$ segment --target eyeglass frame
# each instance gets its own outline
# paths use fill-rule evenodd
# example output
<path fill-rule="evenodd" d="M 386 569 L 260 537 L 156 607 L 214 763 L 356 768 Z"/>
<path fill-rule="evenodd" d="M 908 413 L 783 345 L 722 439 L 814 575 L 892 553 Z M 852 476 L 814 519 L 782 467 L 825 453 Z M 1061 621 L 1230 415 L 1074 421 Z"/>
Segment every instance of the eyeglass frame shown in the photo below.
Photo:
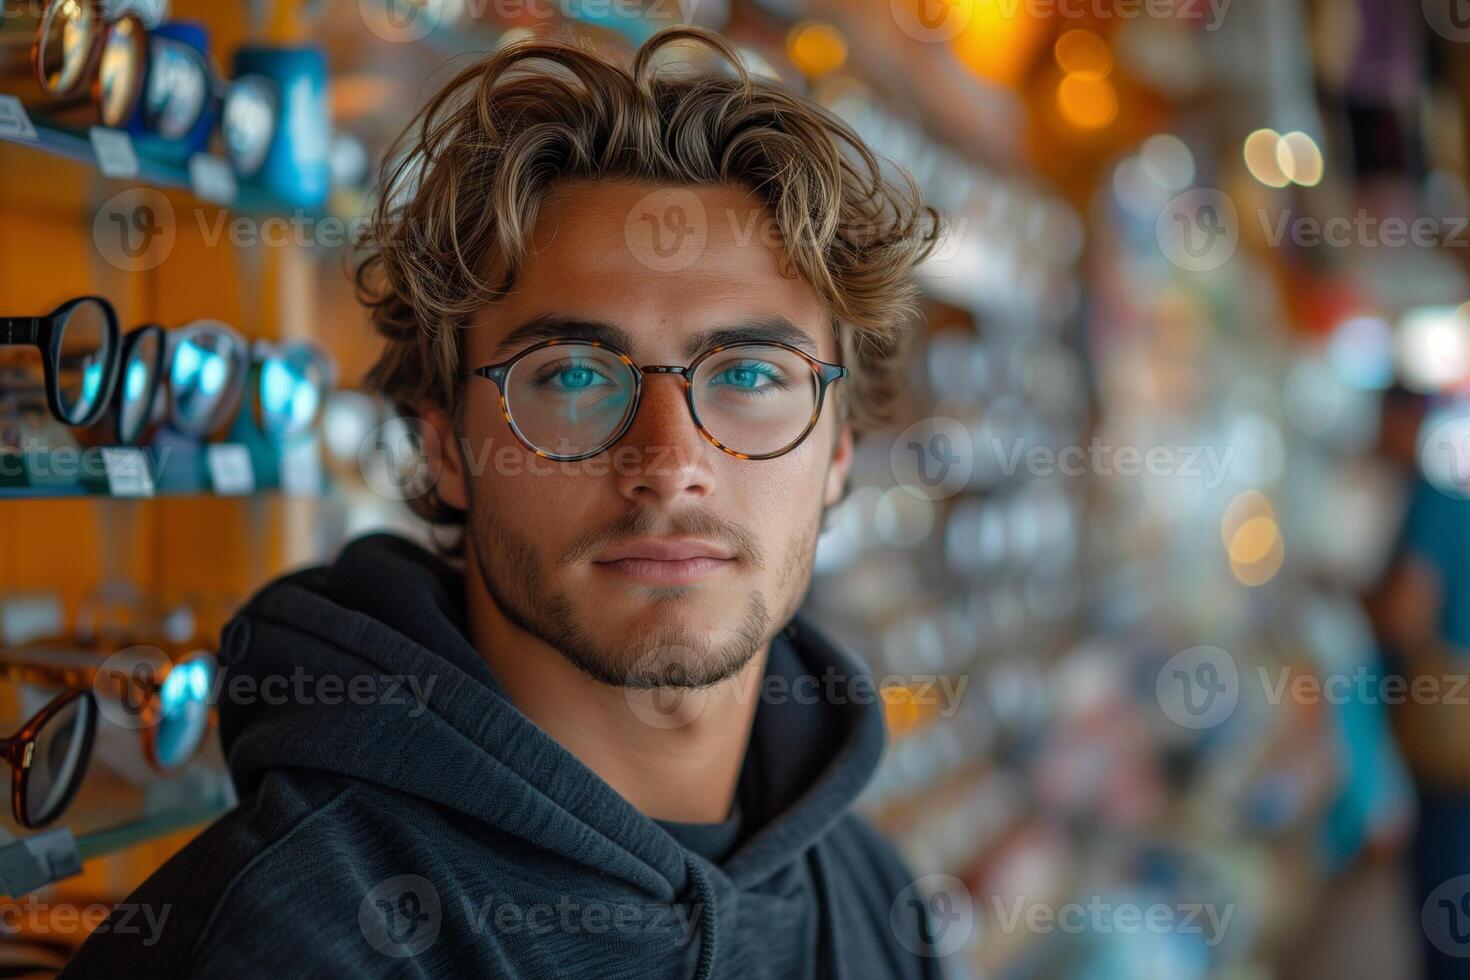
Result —
<path fill-rule="evenodd" d="M 98 295 L 86 295 L 69 300 L 47 315 L 27 317 L 0 317 L 0 346 L 34 346 L 42 351 L 44 384 L 48 407 L 53 417 L 65 425 L 80 428 L 90 426 L 100 419 L 110 405 L 121 365 L 120 352 L 121 339 L 116 312 L 109 301 Z M 66 321 L 83 303 L 98 303 L 104 314 L 105 355 L 104 376 L 96 399 L 86 412 L 73 419 L 67 417 L 62 405 L 59 372 L 62 340 Z"/>
<path fill-rule="evenodd" d="M 70 687 L 52 699 L 10 736 L 0 738 L 0 755 L 12 768 L 12 788 L 11 797 L 12 815 L 20 825 L 29 829 L 35 829 L 54 821 L 67 809 L 84 779 L 90 760 L 96 729 L 97 707 L 92 690 L 78 687 Z M 47 724 L 64 709 L 80 697 L 92 702 L 84 732 L 80 763 L 55 811 L 47 819 L 33 822 L 26 813 L 25 805 L 37 739 Z"/>
<path fill-rule="evenodd" d="M 164 766 L 157 748 L 157 733 L 164 714 L 161 696 L 169 673 L 203 659 L 211 663 L 211 681 L 219 669 L 217 654 L 211 650 L 173 643 L 165 656 L 167 667 L 161 674 L 140 679 L 134 674 L 122 677 L 118 671 L 109 670 L 110 678 L 101 676 L 103 661 L 81 667 L 32 659 L 0 658 L 0 678 L 38 685 L 54 685 L 91 694 L 108 679 L 114 680 L 117 700 L 129 705 L 136 694 L 141 696 L 139 732 L 146 762 L 158 773 L 178 772 L 195 756 L 204 743 L 215 722 L 215 706 L 206 701 L 208 716 L 195 744 L 180 762 L 173 766 Z M 9 649 L 27 656 L 56 649 L 54 644 L 40 642 Z M 62 649 L 82 651 L 89 645 L 77 642 L 67 644 Z M 109 644 L 97 643 L 92 645 L 95 652 L 105 652 L 113 648 Z"/>
<path fill-rule="evenodd" d="M 777 341 L 753 340 L 713 346 L 701 353 L 687 365 L 637 365 L 631 357 L 615 347 L 597 340 L 576 338 L 553 338 L 533 344 L 505 360 L 475 369 L 470 373 L 493 381 L 497 387 L 503 417 L 515 438 L 526 448 L 542 458 L 557 462 L 575 462 L 595 457 L 616 445 L 626 434 L 636 417 L 642 394 L 644 377 L 649 374 L 671 374 L 681 377 L 684 386 L 686 406 L 697 429 L 710 443 L 728 455 L 744 460 L 767 460 L 786 455 L 804 442 L 815 427 L 823 407 L 828 386 L 851 373 L 846 366 L 823 361 L 790 344 Z M 634 379 L 633 400 L 624 420 L 606 442 L 593 451 L 567 456 L 551 454 L 532 444 L 522 433 L 512 417 L 508 404 L 505 382 L 511 369 L 523 358 L 541 349 L 563 345 L 574 345 L 600 348 L 617 357 L 632 371 Z M 725 446 L 704 425 L 695 406 L 691 378 L 703 361 L 714 354 L 744 347 L 775 347 L 797 355 L 810 367 L 818 383 L 817 395 L 810 419 L 800 434 L 784 448 L 768 454 L 745 454 Z"/>

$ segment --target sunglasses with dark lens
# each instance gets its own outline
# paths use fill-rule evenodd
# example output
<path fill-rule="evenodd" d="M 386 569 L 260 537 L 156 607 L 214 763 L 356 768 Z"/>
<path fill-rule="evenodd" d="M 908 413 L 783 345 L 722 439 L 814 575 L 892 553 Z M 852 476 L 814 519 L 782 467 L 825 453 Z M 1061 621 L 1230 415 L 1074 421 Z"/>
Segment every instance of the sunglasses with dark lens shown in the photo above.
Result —
<path fill-rule="evenodd" d="M 28 345 L 38 347 L 42 353 L 46 398 L 52 414 L 64 424 L 77 427 L 91 425 L 104 413 L 115 385 L 119 368 L 119 331 L 115 311 L 108 301 L 98 296 L 86 296 L 68 301 L 47 316 L 0 318 L 0 345 Z"/>
<path fill-rule="evenodd" d="M 97 708 L 92 691 L 73 687 L 50 701 L 15 734 L 0 741 L 0 754 L 12 767 L 12 809 L 15 820 L 26 828 L 39 828 L 53 821 L 66 809 L 80 785 L 90 760 L 96 724 Z"/>

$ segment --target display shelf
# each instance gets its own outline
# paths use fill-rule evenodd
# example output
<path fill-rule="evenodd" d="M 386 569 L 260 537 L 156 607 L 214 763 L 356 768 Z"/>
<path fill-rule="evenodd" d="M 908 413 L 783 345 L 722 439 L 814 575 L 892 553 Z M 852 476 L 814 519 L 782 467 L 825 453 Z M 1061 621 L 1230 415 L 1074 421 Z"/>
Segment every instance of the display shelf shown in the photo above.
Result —
<path fill-rule="evenodd" d="M 33 118 L 28 121 L 35 138 L 22 127 L 0 126 L 0 141 L 29 148 L 86 164 L 113 180 L 188 191 L 200 201 L 247 214 L 261 214 L 311 212 L 258 189 L 236 182 L 227 162 L 219 157 L 203 154 L 214 172 L 229 174 L 229 183 L 214 190 L 197 179 L 188 166 L 160 160 L 149 155 L 145 147 L 134 143 L 137 165 L 136 173 L 128 176 L 112 176 L 105 173 L 88 129 Z M 124 136 L 128 135 L 118 130 L 106 130 Z"/>

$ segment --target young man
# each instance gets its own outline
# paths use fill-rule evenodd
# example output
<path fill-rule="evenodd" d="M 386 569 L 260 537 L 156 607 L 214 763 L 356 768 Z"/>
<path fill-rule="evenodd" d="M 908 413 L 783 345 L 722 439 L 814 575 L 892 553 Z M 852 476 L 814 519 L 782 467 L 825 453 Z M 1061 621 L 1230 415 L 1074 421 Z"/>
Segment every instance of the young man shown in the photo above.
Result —
<path fill-rule="evenodd" d="M 161 939 L 99 930 L 66 975 L 637 977 L 935 977 L 950 915 L 934 916 L 892 848 L 848 810 L 875 768 L 885 736 L 868 675 L 799 616 L 824 511 L 842 497 L 856 430 L 883 416 L 914 310 L 913 267 L 933 248 L 939 222 L 905 174 L 894 183 L 849 128 L 816 106 L 746 74 L 728 42 L 696 30 L 670 30 L 645 44 L 629 69 L 582 49 L 537 41 L 505 49 L 447 82 L 406 133 L 401 162 L 386 180 L 356 282 L 387 345 L 369 380 L 420 425 L 433 485 L 414 507 L 456 536 L 441 556 L 383 534 L 352 541 L 332 565 L 288 575 L 260 591 L 224 630 L 222 667 L 259 683 L 306 673 L 290 698 L 220 696 L 221 736 L 242 802 L 153 875 L 129 902 L 169 910 Z M 717 65 L 668 71 L 666 43 L 697 44 Z"/>

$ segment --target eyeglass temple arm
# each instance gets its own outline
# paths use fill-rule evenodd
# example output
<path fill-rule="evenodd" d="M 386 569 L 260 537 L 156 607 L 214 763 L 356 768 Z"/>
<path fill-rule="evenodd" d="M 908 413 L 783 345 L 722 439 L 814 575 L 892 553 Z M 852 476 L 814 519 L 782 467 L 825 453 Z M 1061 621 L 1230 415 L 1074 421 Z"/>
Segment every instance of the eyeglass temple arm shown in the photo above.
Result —
<path fill-rule="evenodd" d="M 39 342 L 42 327 L 45 322 L 45 318 L 37 317 L 18 317 L 16 318 L 0 318 L 0 344 L 6 345 L 21 344 L 34 344 Z"/>

